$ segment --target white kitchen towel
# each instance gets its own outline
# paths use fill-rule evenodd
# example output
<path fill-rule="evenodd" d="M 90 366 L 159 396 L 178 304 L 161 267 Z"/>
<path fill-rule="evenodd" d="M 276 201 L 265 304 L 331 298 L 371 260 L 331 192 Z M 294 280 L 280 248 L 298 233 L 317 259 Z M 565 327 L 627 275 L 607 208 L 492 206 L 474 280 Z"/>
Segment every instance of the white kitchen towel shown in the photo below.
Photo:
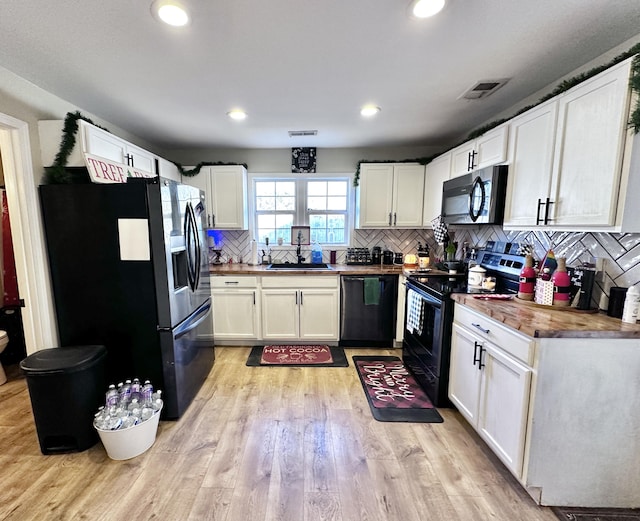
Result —
<path fill-rule="evenodd" d="M 414 333 L 418 334 L 418 335 L 422 333 L 423 305 L 422 299 L 418 293 L 411 289 L 408 290 L 407 297 L 408 303 L 407 310 L 408 308 L 407 321 L 407 330 Z"/>

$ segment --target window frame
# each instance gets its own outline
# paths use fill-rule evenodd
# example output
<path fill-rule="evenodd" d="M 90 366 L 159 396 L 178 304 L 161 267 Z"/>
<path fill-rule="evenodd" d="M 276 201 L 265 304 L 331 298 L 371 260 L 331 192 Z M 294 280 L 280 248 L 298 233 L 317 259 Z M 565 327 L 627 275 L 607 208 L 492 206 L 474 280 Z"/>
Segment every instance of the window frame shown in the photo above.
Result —
<path fill-rule="evenodd" d="M 283 174 L 279 173 L 267 174 L 250 174 L 248 200 L 251 217 L 249 227 L 249 235 L 259 243 L 264 243 L 264 237 L 257 237 L 257 219 L 258 213 L 256 209 L 256 181 L 294 181 L 296 200 L 293 225 L 302 226 L 309 226 L 309 213 L 327 215 L 335 214 L 342 215 L 343 211 L 326 210 L 309 212 L 307 208 L 307 183 L 311 181 L 342 181 L 346 182 L 347 192 L 346 196 L 347 204 L 345 215 L 345 239 L 343 243 L 319 243 L 323 246 L 341 248 L 348 247 L 354 229 L 355 197 L 353 187 L 352 174 L 337 173 L 317 174 Z"/>

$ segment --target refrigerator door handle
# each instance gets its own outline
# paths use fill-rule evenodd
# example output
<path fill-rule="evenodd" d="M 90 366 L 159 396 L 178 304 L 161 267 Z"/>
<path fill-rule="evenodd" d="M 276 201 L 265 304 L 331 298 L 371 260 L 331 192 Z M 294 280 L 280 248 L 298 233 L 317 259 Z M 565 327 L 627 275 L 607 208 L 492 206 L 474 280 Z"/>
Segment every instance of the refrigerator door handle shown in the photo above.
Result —
<path fill-rule="evenodd" d="M 177 339 L 187 334 L 198 326 L 209 316 L 211 307 L 211 298 L 208 298 L 207 301 L 186 320 L 174 329 L 174 338 Z"/>
<path fill-rule="evenodd" d="M 197 227 L 194 215 L 194 211 L 190 202 L 188 202 L 185 209 L 184 226 L 184 232 L 186 244 L 187 266 L 187 273 L 189 285 L 192 291 L 196 290 L 199 282 L 201 250 L 198 238 Z"/>

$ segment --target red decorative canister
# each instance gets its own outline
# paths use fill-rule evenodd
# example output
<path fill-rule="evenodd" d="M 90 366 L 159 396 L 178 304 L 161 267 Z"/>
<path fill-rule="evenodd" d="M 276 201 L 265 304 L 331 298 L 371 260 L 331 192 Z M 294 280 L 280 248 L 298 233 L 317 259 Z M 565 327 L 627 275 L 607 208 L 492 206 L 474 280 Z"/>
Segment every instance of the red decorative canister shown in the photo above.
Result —
<path fill-rule="evenodd" d="M 519 281 L 518 298 L 525 300 L 534 300 L 534 293 L 536 278 L 536 273 L 533 267 L 533 258 L 531 255 L 527 255 L 525 259 L 525 265 L 521 271 Z"/>

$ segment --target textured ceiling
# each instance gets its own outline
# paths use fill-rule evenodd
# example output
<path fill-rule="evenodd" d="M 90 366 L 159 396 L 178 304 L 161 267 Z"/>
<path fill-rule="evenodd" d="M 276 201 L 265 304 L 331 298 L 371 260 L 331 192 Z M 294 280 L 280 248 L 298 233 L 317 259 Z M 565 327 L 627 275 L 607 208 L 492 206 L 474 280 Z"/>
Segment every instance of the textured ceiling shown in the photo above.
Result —
<path fill-rule="evenodd" d="M 434 18 L 419 21 L 408 16 L 408 0 L 182 0 L 190 9 L 194 21 L 182 30 L 161 25 L 150 15 L 151 0 L 1 0 L 0 5 L 0 65 L 77 106 L 163 148 L 220 147 L 285 148 L 293 146 L 346 147 L 447 144 L 540 89 L 628 39 L 640 34 L 640 0 L 536 0 L 449 0 L 444 10 Z M 484 100 L 474 102 L 457 98 L 479 80 L 510 77 L 509 83 Z M 358 109 L 368 102 L 383 108 L 375 119 L 362 119 Z M 244 108 L 250 116 L 243 122 L 230 121 L 225 114 L 234 107 Z M 291 139 L 286 131 L 318 129 L 317 136 Z"/>

